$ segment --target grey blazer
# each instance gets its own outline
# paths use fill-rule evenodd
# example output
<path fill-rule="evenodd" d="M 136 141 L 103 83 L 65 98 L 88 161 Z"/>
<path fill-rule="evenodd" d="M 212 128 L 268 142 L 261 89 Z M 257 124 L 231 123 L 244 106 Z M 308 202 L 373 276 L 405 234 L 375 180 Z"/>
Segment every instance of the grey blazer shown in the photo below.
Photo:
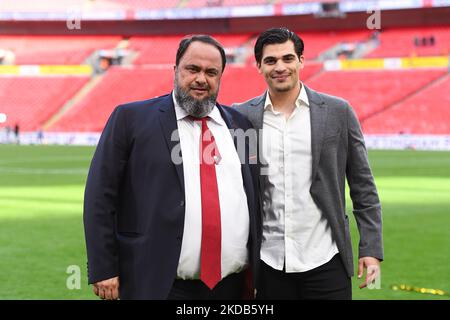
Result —
<path fill-rule="evenodd" d="M 353 276 L 354 271 L 351 238 L 349 230 L 349 221 L 345 211 L 345 178 L 347 178 L 353 205 L 353 213 L 355 217 L 360 235 L 359 250 L 359 257 L 374 257 L 383 261 L 382 223 L 380 202 L 368 160 L 367 152 L 359 122 L 351 106 L 343 99 L 317 92 L 305 86 L 310 105 L 312 157 L 312 184 L 310 190 L 312 198 L 328 220 L 331 230 L 349 277 Z M 231 105 L 248 118 L 256 129 L 263 129 L 263 116 L 266 93 L 241 104 Z"/>

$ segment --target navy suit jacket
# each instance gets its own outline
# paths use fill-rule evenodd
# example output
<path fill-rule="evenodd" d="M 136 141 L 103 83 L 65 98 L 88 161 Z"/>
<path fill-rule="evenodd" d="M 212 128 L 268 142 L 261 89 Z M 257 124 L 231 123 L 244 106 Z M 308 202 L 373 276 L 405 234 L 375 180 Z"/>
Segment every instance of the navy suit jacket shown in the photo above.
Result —
<path fill-rule="evenodd" d="M 183 236 L 185 211 L 185 199 L 183 165 L 172 163 L 171 152 L 180 141 L 172 141 L 172 134 L 177 128 L 177 124 L 172 95 L 168 94 L 154 99 L 121 105 L 114 110 L 105 127 L 94 155 L 89 172 L 85 191 L 84 210 L 84 223 L 88 262 L 88 276 L 90 284 L 117 276 L 120 282 L 119 293 L 121 299 L 166 299 L 176 277 Z M 253 282 L 257 278 L 261 229 L 257 194 L 258 168 L 247 160 L 250 155 L 246 152 L 245 156 L 246 160 L 241 166 L 244 187 L 247 197 L 250 219 L 249 249 L 253 276 Z M 238 128 L 246 130 L 252 127 L 251 123 L 235 110 L 216 104 L 229 129 Z"/>

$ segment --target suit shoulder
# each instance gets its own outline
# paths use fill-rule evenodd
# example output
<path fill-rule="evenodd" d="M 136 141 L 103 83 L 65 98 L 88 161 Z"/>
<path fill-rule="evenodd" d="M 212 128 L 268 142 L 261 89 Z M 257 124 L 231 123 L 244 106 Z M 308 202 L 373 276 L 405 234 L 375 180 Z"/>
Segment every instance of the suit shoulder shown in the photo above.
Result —
<path fill-rule="evenodd" d="M 255 97 L 243 102 L 239 103 L 235 103 L 231 105 L 231 108 L 235 109 L 241 112 L 244 110 L 249 108 L 257 102 L 261 97 Z"/>
<path fill-rule="evenodd" d="M 258 96 L 241 103 L 235 103 L 230 107 L 233 109 L 237 111 L 243 115 L 248 118 L 252 112 L 252 108 L 254 108 L 262 102 L 263 96 Z"/>
<path fill-rule="evenodd" d="M 350 103 L 346 100 L 340 97 L 320 92 L 316 92 L 320 97 L 327 105 L 332 107 L 337 108 L 344 110 L 351 108 Z"/>
<path fill-rule="evenodd" d="M 237 110 L 232 107 L 222 105 L 222 106 L 230 115 L 230 116 L 234 118 L 245 119 L 245 117 Z"/>
<path fill-rule="evenodd" d="M 252 127 L 252 125 L 251 123 L 242 113 L 235 109 L 231 107 L 223 106 L 222 104 L 222 107 L 230 116 L 233 120 L 234 121 L 242 125 L 244 125 L 248 127 Z"/>

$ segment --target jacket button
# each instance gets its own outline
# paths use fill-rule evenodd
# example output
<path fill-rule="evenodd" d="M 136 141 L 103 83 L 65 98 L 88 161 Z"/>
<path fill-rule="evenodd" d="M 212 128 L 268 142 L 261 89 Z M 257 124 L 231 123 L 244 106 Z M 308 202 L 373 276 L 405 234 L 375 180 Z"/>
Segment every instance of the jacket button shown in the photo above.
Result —
<path fill-rule="evenodd" d="M 180 205 L 182 208 L 185 204 L 185 202 L 183 199 L 180 203 Z"/>

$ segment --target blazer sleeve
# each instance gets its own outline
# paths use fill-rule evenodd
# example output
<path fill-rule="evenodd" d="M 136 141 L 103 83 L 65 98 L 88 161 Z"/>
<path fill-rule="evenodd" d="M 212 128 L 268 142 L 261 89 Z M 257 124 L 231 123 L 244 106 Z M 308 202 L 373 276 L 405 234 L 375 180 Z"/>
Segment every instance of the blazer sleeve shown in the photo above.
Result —
<path fill-rule="evenodd" d="M 353 210 L 360 236 L 359 249 L 359 257 L 374 257 L 383 260 L 382 223 L 381 210 L 381 206 L 373 176 L 369 165 L 368 156 L 361 127 L 356 115 L 352 108 L 348 105 L 347 111 L 348 149 L 346 175 L 350 190 L 350 194 L 353 204 Z"/>
<path fill-rule="evenodd" d="M 83 216 L 88 263 L 88 280 L 90 284 L 117 276 L 118 272 L 118 252 L 115 231 L 115 216 L 118 211 L 119 190 L 122 178 L 127 162 L 128 154 L 127 149 L 125 112 L 118 106 L 111 115 L 104 129 L 93 157 L 87 179 L 84 200 L 84 212 Z"/>

